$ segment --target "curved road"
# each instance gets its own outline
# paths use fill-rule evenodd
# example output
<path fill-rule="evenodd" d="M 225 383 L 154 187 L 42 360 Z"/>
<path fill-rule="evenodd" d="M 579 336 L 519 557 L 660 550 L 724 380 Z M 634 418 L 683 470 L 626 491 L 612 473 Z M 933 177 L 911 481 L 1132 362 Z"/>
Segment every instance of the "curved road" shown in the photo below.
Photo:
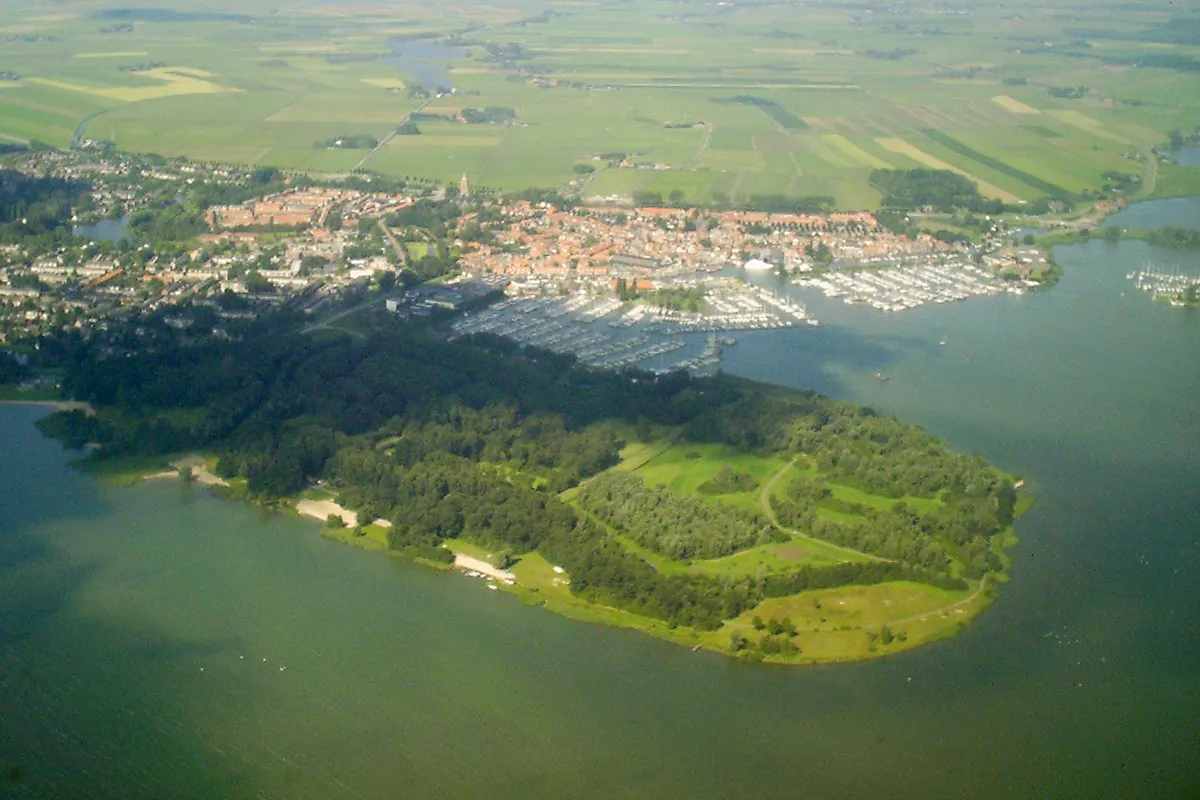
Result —
<path fill-rule="evenodd" d="M 799 538 L 817 542 L 823 545 L 834 548 L 858 557 L 865 557 L 879 561 L 885 561 L 885 559 L 818 539 L 814 539 L 784 527 L 779 523 L 770 504 L 769 497 L 773 485 L 794 466 L 799 457 L 797 456 L 773 475 L 764 485 L 760 495 L 760 503 L 769 520 L 776 528 Z M 985 577 L 978 585 L 973 593 L 967 597 L 942 607 L 933 609 L 903 618 L 888 621 L 886 624 L 892 625 L 905 624 L 925 618 L 932 615 L 940 615 L 975 601 L 991 584 Z M 825 627 L 813 630 L 834 630 L 836 626 Z"/>
<path fill-rule="evenodd" d="M 764 485 L 759 498 L 759 502 L 769 520 L 774 527 L 799 539 L 808 541 L 838 550 L 857 558 L 864 558 L 875 561 L 885 561 L 889 560 L 846 547 L 805 535 L 797 531 L 785 527 L 780 524 L 771 506 L 769 498 L 771 490 L 775 483 L 794 466 L 799 457 L 797 456 L 773 475 Z"/>

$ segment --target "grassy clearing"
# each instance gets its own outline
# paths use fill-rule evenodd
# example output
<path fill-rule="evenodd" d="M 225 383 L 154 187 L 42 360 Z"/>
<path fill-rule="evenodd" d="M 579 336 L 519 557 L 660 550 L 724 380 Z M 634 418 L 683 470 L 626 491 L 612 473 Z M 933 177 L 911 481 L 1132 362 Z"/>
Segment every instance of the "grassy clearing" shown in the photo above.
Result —
<path fill-rule="evenodd" d="M 801 650 L 794 656 L 770 656 L 765 660 L 783 663 L 821 663 L 861 660 L 902 652 L 926 643 L 956 635 L 966 623 L 990 604 L 991 594 L 976 587 L 960 592 L 951 592 L 912 582 L 894 582 L 870 586 L 853 586 L 805 592 L 791 597 L 767 600 L 713 632 L 703 635 L 706 647 L 726 650 L 734 633 L 757 642 L 764 634 L 754 628 L 753 620 L 756 616 L 764 620 L 789 618 L 798 630 L 792 640 Z M 886 645 L 880 635 L 886 625 L 893 638 Z"/>
<path fill-rule="evenodd" d="M 759 546 L 717 559 L 693 562 L 690 568 L 695 572 L 715 575 L 738 576 L 761 576 L 775 572 L 786 572 L 801 566 L 839 563 L 849 560 L 844 553 L 818 540 L 797 538 L 790 542 L 777 542 Z"/>
<path fill-rule="evenodd" d="M 329 539 L 358 547 L 373 552 L 388 552 L 387 527 L 371 524 L 360 528 L 336 527 L 326 525 L 321 528 L 321 535 Z"/>
<path fill-rule="evenodd" d="M 753 454 L 740 452 L 726 445 L 687 443 L 670 446 L 636 470 L 647 486 L 664 485 L 677 493 L 696 496 L 702 499 L 759 510 L 759 491 L 764 484 L 788 462 L 778 458 L 764 458 Z M 703 485 L 727 467 L 737 473 L 749 475 L 755 483 L 753 490 L 717 495 L 705 495 L 698 490 Z"/>
<path fill-rule="evenodd" d="M 893 498 L 869 493 L 854 487 L 834 483 L 830 483 L 829 487 L 835 499 L 846 504 L 856 504 L 882 511 L 888 509 L 898 502 L 903 502 L 915 508 L 923 514 L 932 511 L 943 504 L 938 499 L 925 498 L 906 495 L 900 498 Z"/>

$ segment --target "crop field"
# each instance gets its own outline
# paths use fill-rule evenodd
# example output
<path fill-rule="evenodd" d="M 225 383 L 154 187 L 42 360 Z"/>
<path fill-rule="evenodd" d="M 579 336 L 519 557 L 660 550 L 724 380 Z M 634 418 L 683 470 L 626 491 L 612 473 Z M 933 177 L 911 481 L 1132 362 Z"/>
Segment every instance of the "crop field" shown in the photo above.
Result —
<path fill-rule="evenodd" d="M 487 5 L 300 1 L 281 11 L 258 0 L 195 9 L 176 0 L 138 11 L 97 0 L 64 0 L 47 16 L 31 5 L 0 10 L 0 139 L 66 146 L 79 138 L 107 139 L 126 149 L 329 173 L 363 170 L 456 182 L 465 171 L 474 186 L 508 190 L 532 186 L 568 188 L 586 198 L 627 199 L 635 192 L 682 192 L 689 202 L 750 202 L 755 196 L 832 197 L 839 208 L 874 207 L 881 197 L 867 182 L 871 169 L 949 168 L 975 181 L 983 194 L 1014 203 L 1099 188 L 1104 172 L 1140 173 L 1144 154 L 1174 130 L 1191 133 L 1200 122 L 1200 39 L 1174 23 L 1183 11 L 1168 0 L 1119 6 L 1098 3 L 1083 17 L 1066 0 L 966 5 L 959 14 L 904 0 L 869 14 L 836 0 L 763 5 L 697 4 L 685 8 L 666 0 L 621 4 L 501 0 Z M 376 153 L 325 150 L 317 143 L 348 134 L 385 139 L 418 108 L 419 135 L 396 136 Z M 488 108 L 512 109 L 515 118 L 501 122 L 467 123 L 461 111 Z M 1183 175 L 1160 182 L 1159 193 L 1182 190 L 1190 181 Z M 422 93 L 429 81 L 454 88 L 440 98 Z"/>

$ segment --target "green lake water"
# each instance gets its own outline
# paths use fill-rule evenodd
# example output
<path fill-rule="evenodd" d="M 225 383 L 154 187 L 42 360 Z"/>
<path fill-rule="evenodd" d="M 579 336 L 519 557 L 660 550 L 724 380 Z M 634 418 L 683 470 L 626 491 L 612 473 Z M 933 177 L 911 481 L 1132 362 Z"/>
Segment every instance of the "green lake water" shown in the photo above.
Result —
<path fill-rule="evenodd" d="M 895 413 L 1025 476 L 1039 503 L 1019 524 L 1013 578 L 997 604 L 959 637 L 900 656 L 862 664 L 807 668 L 755 667 L 663 643 L 635 633 L 575 623 L 521 604 L 470 579 L 406 564 L 320 539 L 317 524 L 271 515 L 174 480 L 148 481 L 129 489 L 107 489 L 66 466 L 70 455 L 32 428 L 38 408 L 0 407 L 0 798 L 1172 798 L 1200 797 L 1200 315 L 1154 302 L 1124 277 L 1145 263 L 1188 269 L 1196 253 L 1095 241 L 1056 251 L 1066 275 L 1052 292 L 980 299 L 888 316 L 797 291 L 823 327 L 740 335 L 725 368 L 739 375 L 821 390 Z"/>

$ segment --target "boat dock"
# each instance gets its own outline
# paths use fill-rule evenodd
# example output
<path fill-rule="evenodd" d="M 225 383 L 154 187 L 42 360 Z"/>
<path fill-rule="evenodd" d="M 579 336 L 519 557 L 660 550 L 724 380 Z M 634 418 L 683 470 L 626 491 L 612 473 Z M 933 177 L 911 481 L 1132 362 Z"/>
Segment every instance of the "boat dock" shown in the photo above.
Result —
<path fill-rule="evenodd" d="M 806 276 L 794 280 L 795 285 L 820 289 L 827 297 L 840 298 L 848 304 L 863 304 L 882 311 L 897 312 L 919 307 L 931 303 L 944 303 L 960 301 L 971 297 L 997 295 L 1002 293 L 1023 294 L 1027 288 L 1023 282 L 1005 281 L 987 270 L 968 263 L 947 263 L 896 268 L 830 272 L 817 276 Z"/>

